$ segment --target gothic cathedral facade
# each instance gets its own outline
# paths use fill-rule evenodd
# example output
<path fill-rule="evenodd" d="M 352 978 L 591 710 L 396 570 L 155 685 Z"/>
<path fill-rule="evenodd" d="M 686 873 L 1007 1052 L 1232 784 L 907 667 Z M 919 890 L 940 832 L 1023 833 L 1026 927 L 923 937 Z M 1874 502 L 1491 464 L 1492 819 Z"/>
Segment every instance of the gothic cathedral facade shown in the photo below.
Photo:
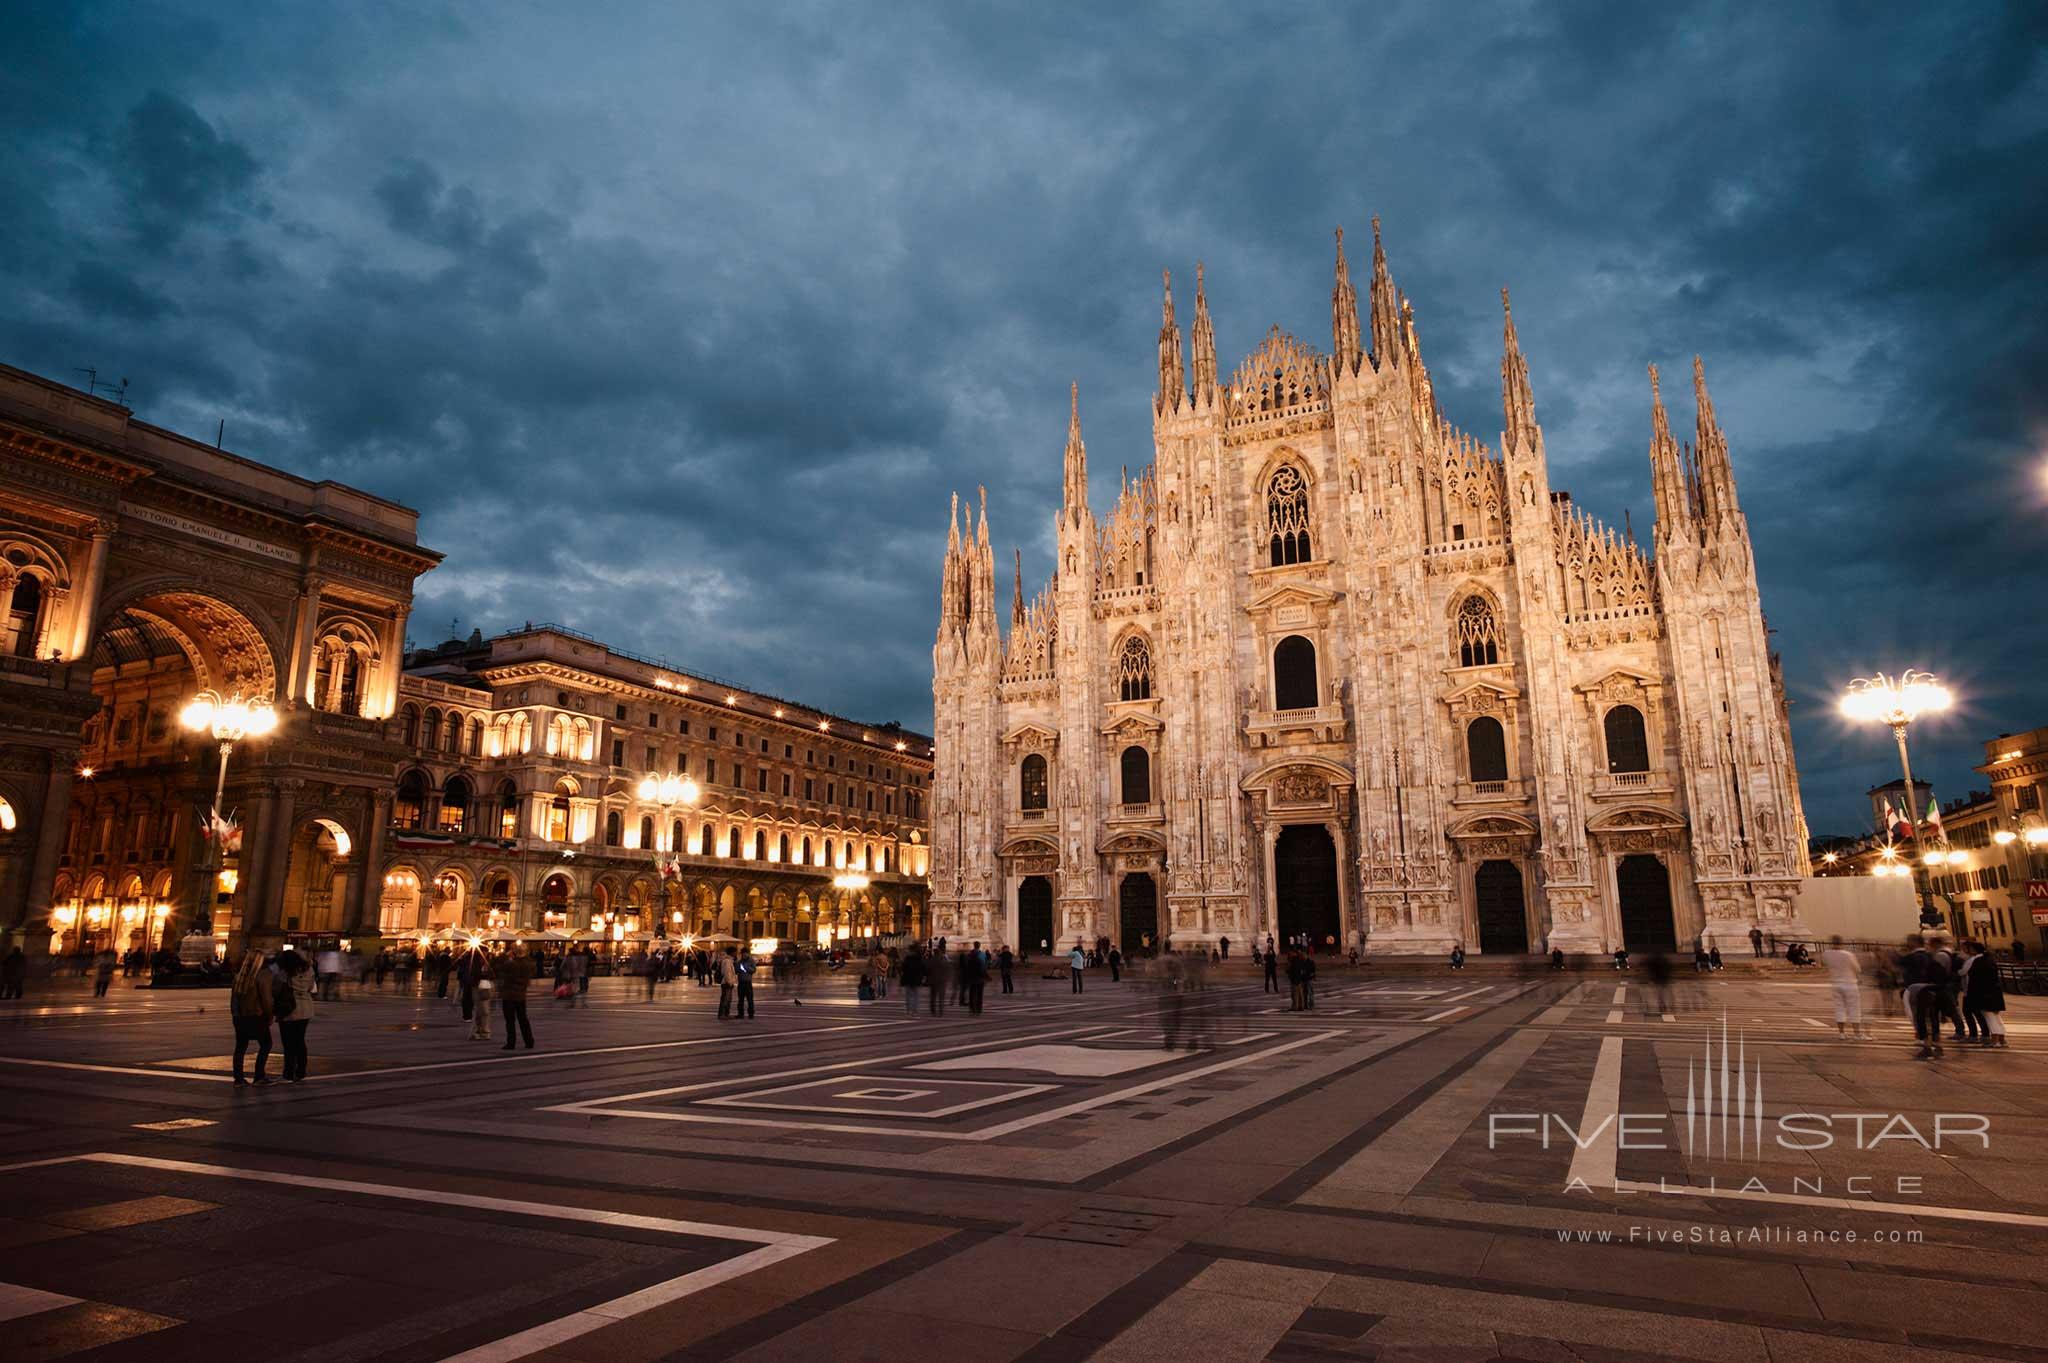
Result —
<path fill-rule="evenodd" d="M 1106 521 L 1091 512 L 1077 397 L 1070 418 L 1053 579 L 1028 602 L 1019 576 L 1002 623 L 984 497 L 978 524 L 951 518 L 934 655 L 933 931 L 1043 951 L 1107 936 L 1131 953 L 1265 937 L 1389 953 L 1605 951 L 1741 941 L 1752 925 L 1792 934 L 1807 844 L 1781 680 L 1767 641 L 1752 550 L 1724 438 L 1695 361 L 1695 438 L 1675 440 L 1651 369 L 1655 552 L 1589 516 L 1552 488 L 1525 361 L 1509 313 L 1501 369 L 1504 425 L 1496 452 L 1443 419 L 1421 356 L 1412 309 L 1391 281 L 1377 225 L 1364 329 L 1339 237 L 1328 357 L 1275 328 L 1227 380 L 1220 375 L 1201 273 L 1187 352 L 1167 280 L 1151 468 L 1124 483 Z"/>

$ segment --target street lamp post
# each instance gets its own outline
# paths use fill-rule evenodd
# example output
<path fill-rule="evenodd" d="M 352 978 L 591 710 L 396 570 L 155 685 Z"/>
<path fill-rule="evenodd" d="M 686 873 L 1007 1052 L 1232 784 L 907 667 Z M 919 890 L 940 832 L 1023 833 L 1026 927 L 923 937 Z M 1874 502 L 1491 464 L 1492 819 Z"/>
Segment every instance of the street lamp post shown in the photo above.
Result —
<path fill-rule="evenodd" d="M 1913 721 L 1923 715 L 1946 711 L 1952 705 L 1952 694 L 1929 673 L 1907 669 L 1896 680 L 1883 673 L 1853 680 L 1838 706 L 1844 717 L 1861 722 L 1877 721 L 1889 726 L 1897 744 L 1905 786 L 1904 799 L 1908 824 L 1917 837 L 1920 820 L 1907 745 L 1907 730 Z"/>
<path fill-rule="evenodd" d="M 210 688 L 199 693 L 180 711 L 180 724 L 190 732 L 210 734 L 220 747 L 215 796 L 210 812 L 213 850 L 207 869 L 208 922 L 216 876 L 225 858 L 220 833 L 226 774 L 234 744 L 248 738 L 261 738 L 275 731 L 279 719 L 270 699 L 245 699 L 239 692 L 226 699 Z"/>
<path fill-rule="evenodd" d="M 637 792 L 640 800 L 658 805 L 663 811 L 663 824 L 668 824 L 668 813 L 678 804 L 692 808 L 700 799 L 700 789 L 694 779 L 674 773 L 659 775 L 649 773 L 638 783 Z M 673 886 L 663 876 L 663 910 L 672 909 Z M 657 933 L 666 936 L 666 913 Z M 679 850 L 671 845 L 669 851 L 671 856 L 677 855 Z"/>
<path fill-rule="evenodd" d="M 1905 785 L 1906 815 L 1910 825 L 1917 830 L 1919 819 L 1907 745 L 1907 732 L 1912 721 L 1923 715 L 1945 711 L 1952 705 L 1951 693 L 1930 674 L 1907 669 L 1896 680 L 1884 674 L 1854 680 L 1840 702 L 1840 713 L 1853 720 L 1882 722 L 1890 727 L 1898 748 Z"/>

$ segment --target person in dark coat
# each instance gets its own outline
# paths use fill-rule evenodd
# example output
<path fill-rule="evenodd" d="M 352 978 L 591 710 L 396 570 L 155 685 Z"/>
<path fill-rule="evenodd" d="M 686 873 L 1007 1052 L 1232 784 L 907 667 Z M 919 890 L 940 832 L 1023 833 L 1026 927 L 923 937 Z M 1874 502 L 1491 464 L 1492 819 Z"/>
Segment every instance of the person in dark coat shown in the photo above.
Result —
<path fill-rule="evenodd" d="M 2005 998 L 1996 960 L 1982 943 L 1972 942 L 1967 949 L 1972 953 L 1966 958 L 1963 975 L 1961 1006 L 1980 1045 L 1986 1048 L 2003 1048 L 2008 1044 L 2001 1015 L 2005 1008 Z"/>
<path fill-rule="evenodd" d="M 506 1024 L 507 1040 L 502 1049 L 513 1050 L 516 1042 L 522 1038 L 527 1049 L 534 1048 L 533 1034 L 527 1010 L 528 989 L 533 975 L 533 967 L 524 942 L 514 942 L 509 950 L 497 963 L 493 971 L 500 1007 Z"/>

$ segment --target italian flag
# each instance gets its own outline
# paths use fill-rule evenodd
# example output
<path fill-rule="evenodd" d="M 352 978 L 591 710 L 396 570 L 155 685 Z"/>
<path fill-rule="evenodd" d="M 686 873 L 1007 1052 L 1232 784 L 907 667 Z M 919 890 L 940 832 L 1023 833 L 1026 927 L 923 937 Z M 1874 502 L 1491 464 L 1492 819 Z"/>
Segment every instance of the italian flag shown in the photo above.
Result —
<path fill-rule="evenodd" d="M 1937 803 L 1931 796 L 1930 801 L 1926 815 L 1925 820 L 1936 840 L 1945 841 L 1945 834 L 1942 826 Z"/>

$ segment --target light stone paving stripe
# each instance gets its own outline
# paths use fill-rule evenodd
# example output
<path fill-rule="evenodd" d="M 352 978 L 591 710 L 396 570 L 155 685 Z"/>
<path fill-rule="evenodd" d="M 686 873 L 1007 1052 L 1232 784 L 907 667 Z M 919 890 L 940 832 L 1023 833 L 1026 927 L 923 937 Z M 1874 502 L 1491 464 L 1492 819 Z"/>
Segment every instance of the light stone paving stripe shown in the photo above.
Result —
<path fill-rule="evenodd" d="M 1333 1189 L 1407 1195 L 1445 1155 L 1540 1046 L 1550 1039 L 1548 1033 L 1519 1030 L 1317 1183 L 1298 1201 L 1318 1203 L 1318 1190 Z"/>
<path fill-rule="evenodd" d="M 1419 1021 L 1426 1022 L 1434 1022 L 1444 1020 L 1464 1011 L 1464 1006 L 1460 1005 L 1424 1017 Z"/>
<path fill-rule="evenodd" d="M 1232 1260 L 1219 1260 L 1135 1321 L 1091 1356 L 1091 1363 L 1156 1363 L 1164 1359 L 1225 1363 L 1259 1363 L 1281 1341 L 1301 1313 L 1330 1282 L 1331 1274 Z"/>
<path fill-rule="evenodd" d="M 1576 1129 L 1574 1154 L 1567 1179 L 1567 1189 L 1578 1185 L 1597 1190 L 1614 1188 L 1617 1174 L 1620 1089 L 1623 1038 L 1604 1037 L 1590 1084 L 1584 1111 Z"/>
<path fill-rule="evenodd" d="M 1096 1096 L 988 1127 L 970 1130 L 944 1131 L 880 1125 L 817 1122 L 794 1118 L 778 1119 L 733 1117 L 689 1112 L 622 1108 L 606 1105 L 631 1099 L 596 1100 L 541 1109 L 547 1111 L 598 1113 L 606 1116 L 701 1124 L 776 1127 L 855 1134 L 872 1134 L 946 1142 L 981 1143 L 1188 1081 L 1270 1059 L 1293 1050 L 1348 1036 L 1339 1030 L 1310 1033 L 1297 1040 L 1145 1083 L 1111 1089 Z M 711 1085 L 698 1085 L 660 1092 L 678 1092 Z M 841 1069 L 847 1066 L 837 1065 L 818 1068 Z M 799 1075 L 812 1071 L 798 1070 L 789 1073 Z M 975 1044 L 987 1048 L 987 1041 Z"/>
<path fill-rule="evenodd" d="M 95 1152 L 36 1162 L 40 1165 L 75 1162 L 99 1163 L 427 1203 L 435 1206 L 468 1208 L 756 1244 L 759 1248 L 449 1357 L 444 1363 L 508 1363 L 775 1263 L 834 1243 L 833 1238 L 589 1208 L 527 1202 L 480 1195 L 203 1164 L 110 1152 Z M 68 1306 L 72 1298 L 54 1303 Z"/>
<path fill-rule="evenodd" d="M 0 1282 L 0 1323 L 77 1304 L 81 1299 L 29 1287 Z"/>
<path fill-rule="evenodd" d="M 1613 992 L 1611 1009 L 1606 1018 L 1609 1024 L 1623 1022 L 1623 1013 L 1622 1009 L 1626 996 L 1626 986 L 1617 986 Z"/>

